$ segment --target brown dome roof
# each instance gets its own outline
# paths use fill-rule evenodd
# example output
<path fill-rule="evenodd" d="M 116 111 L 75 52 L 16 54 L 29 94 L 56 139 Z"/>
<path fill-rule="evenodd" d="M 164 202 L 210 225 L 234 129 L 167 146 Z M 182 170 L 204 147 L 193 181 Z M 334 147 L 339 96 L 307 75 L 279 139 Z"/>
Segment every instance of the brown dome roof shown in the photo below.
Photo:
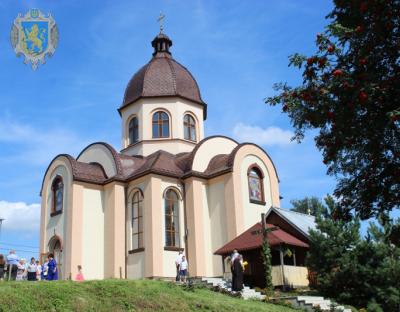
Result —
<path fill-rule="evenodd" d="M 176 96 L 184 98 L 198 103 L 204 106 L 204 119 L 206 119 L 206 105 L 202 100 L 199 88 L 196 81 L 189 71 L 183 66 L 173 59 L 168 49 L 172 45 L 172 41 L 164 34 L 160 34 L 153 40 L 152 44 L 155 49 L 152 59 L 136 73 L 131 79 L 125 91 L 123 103 L 120 109 L 134 102 L 140 98 L 147 97 Z"/>

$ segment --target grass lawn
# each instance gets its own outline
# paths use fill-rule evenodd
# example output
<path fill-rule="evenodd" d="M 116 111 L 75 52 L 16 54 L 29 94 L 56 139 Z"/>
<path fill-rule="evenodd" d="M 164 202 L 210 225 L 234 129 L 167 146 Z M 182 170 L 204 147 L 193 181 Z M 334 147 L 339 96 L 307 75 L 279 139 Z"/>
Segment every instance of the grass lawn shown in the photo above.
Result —
<path fill-rule="evenodd" d="M 80 283 L 67 281 L 47 282 L 0 282 L 0 311 L 114 311 L 213 311 L 224 312 L 241 311 L 251 312 L 264 311 L 277 312 L 296 311 L 288 307 L 253 301 L 246 301 L 211 291 L 205 288 L 195 288 L 191 290 L 167 282 L 148 280 L 129 281 L 125 280 L 107 280 L 103 281 L 89 281 Z"/>

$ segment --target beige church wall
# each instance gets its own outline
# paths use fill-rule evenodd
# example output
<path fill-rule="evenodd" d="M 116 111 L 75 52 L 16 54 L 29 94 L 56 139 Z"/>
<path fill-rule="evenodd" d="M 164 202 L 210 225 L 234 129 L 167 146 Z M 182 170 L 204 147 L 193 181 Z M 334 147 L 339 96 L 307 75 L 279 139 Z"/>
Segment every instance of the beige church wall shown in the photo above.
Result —
<path fill-rule="evenodd" d="M 163 238 L 162 242 L 164 248 L 165 246 L 165 197 L 164 197 L 168 189 L 173 189 L 177 193 L 179 200 L 179 220 L 180 242 L 180 247 L 185 249 L 185 238 L 184 236 L 185 232 L 184 213 L 182 187 L 177 181 L 178 180 L 172 178 L 162 177 L 161 184 L 161 196 L 158 198 L 161 200 L 162 226 L 162 230 Z M 176 277 L 176 272 L 175 261 L 179 253 L 178 251 L 172 251 L 163 249 L 162 256 L 162 261 L 159 263 L 163 265 L 163 277 Z"/>
<path fill-rule="evenodd" d="M 207 266 L 207 276 L 222 276 L 223 272 L 223 269 L 221 257 L 213 254 L 218 249 L 228 242 L 227 236 L 226 211 L 224 192 L 225 185 L 223 180 L 220 179 L 214 182 L 210 181 L 208 186 L 204 190 L 203 196 L 205 197 L 204 201 L 207 202 L 208 209 L 209 225 L 210 230 L 207 232 L 209 236 L 208 241 L 209 248 L 206 249 L 208 254 L 206 256 L 209 262 Z"/>
<path fill-rule="evenodd" d="M 82 266 L 83 266 L 86 279 L 104 279 L 104 238 L 105 231 L 104 226 L 104 192 L 96 189 L 84 188 L 83 193 L 83 219 L 82 242 L 83 246 L 82 253 Z"/>
<path fill-rule="evenodd" d="M 270 183 L 269 173 L 267 168 L 263 162 L 259 157 L 252 155 L 248 155 L 243 158 L 241 166 L 241 178 L 242 186 L 241 186 L 243 197 L 242 195 L 244 214 L 244 226 L 246 230 L 255 224 L 255 223 L 260 222 L 262 213 L 266 213 L 269 207 L 271 207 L 272 201 L 272 197 Z M 264 176 L 263 180 L 264 200 L 266 204 L 264 205 L 252 203 L 251 204 L 249 195 L 248 174 L 248 170 L 252 164 L 257 164 L 263 172 Z"/>
<path fill-rule="evenodd" d="M 129 155 L 135 155 L 137 154 L 146 156 L 160 149 L 174 154 L 182 152 L 190 152 L 194 147 L 196 143 L 184 139 L 184 134 L 183 119 L 185 114 L 188 113 L 194 117 L 196 122 L 196 130 L 197 142 L 204 138 L 203 119 L 203 106 L 199 104 L 176 97 L 169 97 L 163 98 L 152 98 L 140 99 L 134 104 L 126 108 L 121 111 L 122 123 L 123 127 L 122 134 L 122 144 L 123 152 Z M 152 115 L 159 110 L 164 111 L 169 115 L 170 123 L 170 134 L 169 138 L 161 139 L 155 139 L 155 144 L 148 143 L 149 140 L 153 140 L 152 133 Z M 129 119 L 134 115 L 139 116 L 139 142 L 131 146 L 128 146 L 128 125 Z M 175 139 L 173 143 L 168 140 Z M 146 141 L 140 142 L 142 140 Z"/>
<path fill-rule="evenodd" d="M 194 157 L 192 168 L 195 171 L 204 172 L 207 168 L 210 161 L 213 157 L 219 154 L 230 154 L 237 145 L 234 141 L 224 137 L 215 137 L 205 141 L 201 144 Z"/>
<path fill-rule="evenodd" d="M 242 167 L 243 161 L 247 156 L 251 155 L 260 159 L 263 165 L 268 171 L 263 173 L 265 176 L 269 175 L 269 187 L 271 195 L 271 199 L 270 204 L 276 207 L 280 207 L 279 190 L 279 181 L 275 169 L 271 160 L 265 152 L 259 147 L 253 144 L 245 144 L 238 149 L 235 155 L 232 176 L 227 180 L 225 190 L 225 197 L 226 207 L 231 207 L 227 210 L 228 240 L 235 238 L 246 230 L 257 221 L 256 216 L 261 210 L 254 213 L 253 217 L 248 218 L 246 215 L 247 213 L 246 207 L 249 207 L 250 202 L 244 199 L 248 194 L 248 186 L 244 187 L 244 183 L 247 183 L 247 171 L 244 177 L 242 173 Z M 266 212 L 268 206 L 262 211 Z M 255 222 L 250 224 L 253 219 Z"/>
<path fill-rule="evenodd" d="M 61 267 L 60 278 L 65 278 L 66 276 L 65 262 L 68 249 L 65 243 L 68 237 L 67 228 L 65 224 L 68 219 L 69 213 L 69 208 L 71 205 L 71 195 L 72 175 L 69 161 L 65 156 L 60 156 L 53 161 L 48 169 L 44 178 L 43 188 L 41 191 L 41 213 L 40 236 L 40 254 L 44 254 L 49 252 L 49 241 L 55 236 L 59 237 L 61 241 L 63 251 L 59 260 Z M 51 186 L 56 176 L 61 176 L 64 184 L 63 209 L 63 213 L 51 217 L 50 215 L 52 207 L 52 195 Z"/>
<path fill-rule="evenodd" d="M 104 251 L 104 278 L 121 278 L 125 277 L 125 266 L 126 262 L 125 249 L 125 224 L 126 220 L 125 215 L 126 210 L 125 199 L 125 188 L 124 184 L 117 182 L 113 182 L 104 186 L 105 193 L 104 196 L 105 207 L 104 214 L 104 240 L 105 244 Z"/>
<path fill-rule="evenodd" d="M 145 176 L 130 183 L 127 189 L 127 199 L 126 222 L 126 255 L 127 263 L 126 261 L 127 279 L 139 279 L 144 278 L 145 270 L 145 251 L 130 253 L 129 252 L 132 248 L 132 228 L 131 224 L 132 214 L 132 198 L 136 191 L 141 191 L 143 195 L 143 219 L 142 221 L 144 225 L 145 223 L 146 214 L 145 209 L 145 199 L 149 196 L 151 197 L 150 187 L 148 188 L 146 187 L 148 180 Z M 143 231 L 143 238 L 145 239 L 147 229 L 144 226 Z"/>
<path fill-rule="evenodd" d="M 77 160 L 81 162 L 90 163 L 94 162 L 102 165 L 107 176 L 108 177 L 112 177 L 117 174 L 117 170 L 115 162 L 113 156 L 108 148 L 101 144 L 94 144 L 88 148 L 79 156 Z"/>
<path fill-rule="evenodd" d="M 161 201 L 161 180 L 160 176 L 150 175 L 146 177 L 148 182 L 144 186 L 144 225 L 145 233 L 144 237 L 145 259 L 145 269 L 144 276 L 149 278 L 154 277 L 163 277 L 163 272 L 162 256 L 163 254 L 163 240 L 164 234 L 162 230 L 163 214 L 163 207 Z"/>
<path fill-rule="evenodd" d="M 204 180 L 192 177 L 186 180 L 186 201 L 188 238 L 188 247 L 187 249 L 190 275 L 194 277 L 207 276 L 207 261 L 205 261 L 206 250 L 205 249 L 205 238 L 204 229 L 205 223 L 209 221 L 204 219 L 204 208 L 206 204 L 204 202 L 203 190 L 204 186 L 207 182 Z"/>
<path fill-rule="evenodd" d="M 130 279 L 140 279 L 144 278 L 145 266 L 145 252 L 143 251 L 144 252 L 139 252 L 127 255 L 127 278 Z"/>

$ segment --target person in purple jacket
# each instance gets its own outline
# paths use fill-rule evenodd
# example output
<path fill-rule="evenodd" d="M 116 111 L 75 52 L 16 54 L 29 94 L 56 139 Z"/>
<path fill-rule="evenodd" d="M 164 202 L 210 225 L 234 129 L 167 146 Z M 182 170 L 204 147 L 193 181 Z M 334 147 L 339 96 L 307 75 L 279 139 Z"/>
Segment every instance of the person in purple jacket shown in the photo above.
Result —
<path fill-rule="evenodd" d="M 54 256 L 51 252 L 48 256 L 49 261 L 48 264 L 48 269 L 47 280 L 51 281 L 52 280 L 58 280 L 58 272 L 57 263 L 54 258 Z"/>

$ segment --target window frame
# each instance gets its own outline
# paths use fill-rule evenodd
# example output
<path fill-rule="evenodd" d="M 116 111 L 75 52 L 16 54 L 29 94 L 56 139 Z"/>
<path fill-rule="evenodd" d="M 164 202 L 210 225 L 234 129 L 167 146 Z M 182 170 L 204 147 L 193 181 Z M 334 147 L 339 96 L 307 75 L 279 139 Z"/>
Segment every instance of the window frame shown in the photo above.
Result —
<path fill-rule="evenodd" d="M 165 229 L 164 230 L 165 239 L 164 250 L 170 250 L 177 251 L 182 250 L 181 246 L 180 227 L 180 198 L 178 193 L 173 189 L 169 189 L 165 192 L 164 201 L 164 225 Z M 167 229 L 167 219 L 169 218 L 170 227 Z M 171 198 L 170 195 L 172 192 L 175 196 L 175 198 Z M 173 244 L 168 244 L 168 241 L 173 242 Z M 174 211 L 174 207 L 176 207 L 176 211 Z"/>
<path fill-rule="evenodd" d="M 130 233 L 131 239 L 130 245 L 131 249 L 129 253 L 139 252 L 144 250 L 144 231 L 143 224 L 144 226 L 143 219 L 143 195 L 140 190 L 136 190 L 133 194 L 130 203 L 131 218 L 130 223 L 131 229 Z M 134 232 L 134 223 L 137 219 L 137 232 Z M 134 244 L 135 238 L 137 241 L 137 248 L 134 248 Z M 135 216 L 135 205 L 137 205 L 137 216 Z M 140 230 L 140 226 L 142 226 L 142 230 Z"/>
<path fill-rule="evenodd" d="M 161 110 L 156 110 L 152 115 L 152 138 L 155 139 L 161 139 L 170 138 L 171 134 L 170 123 L 170 118 L 169 114 L 165 111 Z M 164 125 L 167 125 L 168 133 L 166 136 L 163 132 Z M 154 128 L 155 124 L 157 127 L 157 134 L 154 133 Z M 162 117 L 164 113 L 166 117 L 164 120 Z M 157 117 L 156 121 L 155 119 L 156 115 Z"/>
<path fill-rule="evenodd" d="M 185 114 L 183 119 L 184 133 L 184 139 L 193 142 L 197 142 L 197 126 L 196 119 L 191 114 L 187 113 L 188 114 Z M 186 129 L 188 129 L 187 134 L 188 132 L 188 137 L 186 137 Z M 190 138 L 192 137 L 192 134 L 194 134 L 194 139 Z"/>
<path fill-rule="evenodd" d="M 137 116 L 134 116 L 129 120 L 128 125 L 128 146 L 136 143 L 139 142 L 139 120 Z M 134 140 L 135 136 L 133 135 L 131 137 L 131 131 L 132 133 L 132 134 L 136 134 L 136 140 Z M 132 124 L 135 122 L 136 122 L 136 124 Z"/>
<path fill-rule="evenodd" d="M 51 197 L 52 195 L 51 211 L 50 216 L 52 217 L 58 215 L 62 213 L 64 209 L 64 191 L 65 191 L 63 178 L 59 175 L 57 175 L 53 180 L 51 187 Z M 60 182 L 61 184 L 61 190 L 62 194 L 61 203 L 61 209 L 57 209 L 57 193 Z"/>
<path fill-rule="evenodd" d="M 264 175 L 262 170 L 258 164 L 251 164 L 253 165 L 249 166 L 247 174 L 248 188 L 249 199 L 250 203 L 262 205 L 266 204 L 265 200 L 264 183 Z M 251 195 L 250 178 L 255 178 L 255 177 L 250 175 L 253 170 L 257 175 L 260 187 L 261 199 L 261 200 L 254 199 Z"/>

